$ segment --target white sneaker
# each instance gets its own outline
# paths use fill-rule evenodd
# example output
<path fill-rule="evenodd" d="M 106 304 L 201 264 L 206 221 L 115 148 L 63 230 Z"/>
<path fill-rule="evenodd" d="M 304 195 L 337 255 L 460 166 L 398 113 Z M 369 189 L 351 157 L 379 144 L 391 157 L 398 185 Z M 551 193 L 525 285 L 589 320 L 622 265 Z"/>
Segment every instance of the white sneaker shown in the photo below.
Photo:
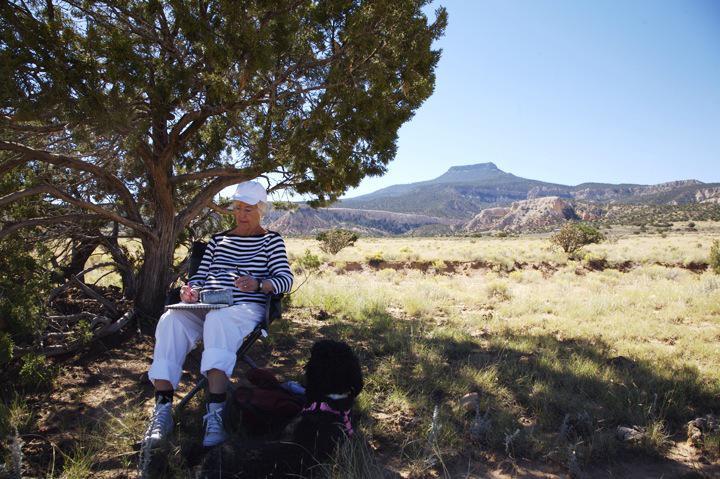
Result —
<path fill-rule="evenodd" d="M 221 415 L 224 407 L 224 403 L 210 403 L 207 407 L 207 413 L 203 418 L 205 425 L 205 430 L 203 442 L 203 447 L 212 447 L 222 443 L 227 439 L 227 434 L 224 429 L 222 417 Z"/>
<path fill-rule="evenodd" d="M 151 419 L 143 439 L 143 443 L 149 443 L 149 447 L 154 447 L 167 438 L 167 436 L 173 431 L 172 405 L 169 401 L 165 403 L 156 403 Z"/>

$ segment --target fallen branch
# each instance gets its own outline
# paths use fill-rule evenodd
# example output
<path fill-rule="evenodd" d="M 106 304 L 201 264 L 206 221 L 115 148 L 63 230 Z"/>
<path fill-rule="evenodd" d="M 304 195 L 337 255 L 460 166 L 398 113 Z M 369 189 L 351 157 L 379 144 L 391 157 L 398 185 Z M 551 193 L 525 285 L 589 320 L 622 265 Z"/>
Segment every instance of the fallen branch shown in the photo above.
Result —
<path fill-rule="evenodd" d="M 76 275 L 72 275 L 71 281 L 74 281 L 81 289 L 84 293 L 93 299 L 97 300 L 110 312 L 112 316 L 118 316 L 119 313 L 115 306 L 113 302 L 107 299 L 85 284 L 84 282 L 80 281 Z"/>
<path fill-rule="evenodd" d="M 68 289 L 73 283 L 72 278 L 71 280 L 55 288 L 49 293 L 47 302 L 51 301 Z M 104 262 L 89 267 L 85 269 L 77 274 L 78 277 L 82 277 L 89 272 L 99 268 L 111 266 L 116 266 L 116 264 L 112 262 Z M 79 313 L 82 314 L 91 314 L 89 313 Z"/>
<path fill-rule="evenodd" d="M 70 322 L 75 322 L 84 319 L 92 319 L 97 315 L 87 312 L 80 312 L 80 313 L 68 315 L 61 315 L 49 316 L 46 318 L 50 321 L 63 322 L 65 323 Z"/>
<path fill-rule="evenodd" d="M 90 341 L 86 341 L 76 340 L 64 345 L 51 346 L 40 351 L 36 351 L 31 348 L 26 348 L 16 347 L 15 351 L 19 357 L 24 354 L 33 352 L 49 357 L 67 354 L 71 353 L 95 341 L 106 337 L 119 331 L 129 323 L 135 316 L 134 309 L 127 312 L 117 320 L 113 321 L 103 316 L 98 316 L 98 321 L 94 324 L 102 323 L 105 325 L 96 331 Z"/>

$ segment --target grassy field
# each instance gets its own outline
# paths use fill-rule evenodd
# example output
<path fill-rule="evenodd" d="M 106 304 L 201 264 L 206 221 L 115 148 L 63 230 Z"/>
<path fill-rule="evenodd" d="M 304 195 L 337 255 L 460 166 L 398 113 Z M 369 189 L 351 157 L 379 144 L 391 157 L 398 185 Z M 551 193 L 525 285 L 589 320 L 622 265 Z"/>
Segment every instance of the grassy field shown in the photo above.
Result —
<path fill-rule="evenodd" d="M 588 247 L 573 260 L 551 246 L 546 236 L 458 238 L 363 238 L 334 257 L 323 254 L 314 239 L 286 238 L 298 286 L 282 321 L 273 325 L 269 340 L 257 348 L 262 363 L 289 379 L 298 379 L 309 344 L 320 338 L 344 339 L 360 354 L 367 384 L 358 401 L 358 438 L 345 449 L 330 477 L 378 477 L 377 462 L 393 477 L 520 477 L 531 463 L 548 475 L 526 477 L 660 477 L 680 477 L 693 471 L 707 478 L 718 472 L 720 432 L 709 432 L 680 460 L 678 452 L 687 441 L 686 422 L 720 410 L 720 277 L 707 267 L 710 246 L 720 235 L 718 223 L 698 223 L 693 232 L 680 225 L 668 232 L 636 234 L 633 229 L 611 228 L 606 242 Z M 26 440 L 46 461 L 52 451 L 52 466 L 35 464 L 46 477 L 136 477 L 136 457 L 130 445 L 140 437 L 151 401 L 150 385 L 140 378 L 151 354 L 152 340 L 146 337 L 100 356 L 108 364 L 81 361 L 63 368 L 62 387 L 51 395 L 13 405 L 13 413 L 27 437 L 39 436 L 37 429 L 53 430 L 61 420 L 62 439 Z M 188 454 L 200 436 L 201 401 L 197 400 L 183 416 L 169 455 L 174 458 L 164 477 L 191 477 Z M 640 459 L 656 465 L 658 473 L 620 473 L 624 463 Z M 640 432 L 632 442 L 618 440 L 617 427 L 630 427 Z M 68 406 L 79 401 L 97 414 L 91 422 Z M 309 253 L 323 262 L 318 271 L 303 271 L 302 263 Z M 88 368 L 101 377 L 96 386 L 85 380 Z M 54 442 L 65 441 L 56 456 Z"/>
<path fill-rule="evenodd" d="M 400 462 L 416 475 L 428 470 L 428 456 L 435 456 L 441 465 L 464 463 L 497 453 L 511 461 L 523 457 L 555 461 L 572 471 L 615 460 L 624 449 L 662 457 L 675 441 L 684 440 L 685 422 L 720 408 L 720 276 L 704 270 L 711 242 L 719 237 L 714 224 L 704 224 L 701 231 L 658 235 L 618 234 L 605 243 L 587 248 L 577 261 L 552 248 L 546 238 L 417 238 L 367 239 L 331 258 L 322 254 L 310 240 L 288 239 L 290 256 L 300 259 L 308 249 L 330 264 L 308 280 L 293 297 L 293 304 L 324 320 L 325 334 L 342 338 L 359 347 L 368 370 L 368 386 L 360 401 L 370 435 L 403 451 Z M 637 426 L 646 433 L 630 447 L 616 440 L 617 426 Z M 429 444 L 428 435 L 437 403 L 440 434 Z M 473 392 L 478 394 L 477 408 L 465 409 L 460 398 Z M 597 271 L 590 263 L 598 257 L 606 259 L 605 267 Z"/>

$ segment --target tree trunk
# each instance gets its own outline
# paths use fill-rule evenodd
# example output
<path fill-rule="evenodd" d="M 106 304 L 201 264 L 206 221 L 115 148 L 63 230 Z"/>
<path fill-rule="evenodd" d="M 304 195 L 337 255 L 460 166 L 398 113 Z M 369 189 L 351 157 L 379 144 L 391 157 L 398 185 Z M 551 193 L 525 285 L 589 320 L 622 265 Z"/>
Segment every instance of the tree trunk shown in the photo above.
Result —
<path fill-rule="evenodd" d="M 66 281 L 83 271 L 85 268 L 85 264 L 95 250 L 100 244 L 102 239 L 101 234 L 97 231 L 97 236 L 83 239 L 77 242 L 73 241 L 71 257 L 70 263 L 66 266 L 62 268 L 63 279 Z M 78 276 L 79 281 L 84 281 L 84 275 Z"/>
<path fill-rule="evenodd" d="M 132 264 L 126 253 L 126 250 L 121 247 L 118 240 L 119 228 L 117 221 L 114 225 L 112 233 L 109 237 L 105 237 L 103 244 L 110 254 L 116 264 L 117 270 L 121 277 L 123 290 L 123 298 L 134 299 L 137 293 L 137 283 L 135 273 Z"/>
<path fill-rule="evenodd" d="M 165 301 L 165 296 L 172 277 L 172 267 L 176 239 L 176 234 L 173 228 L 173 221 L 171 217 L 159 221 L 155 230 L 159 238 L 158 242 L 145 238 L 143 240 L 144 260 L 138 276 L 137 289 L 135 297 L 135 306 L 140 313 L 157 318 L 162 314 Z"/>

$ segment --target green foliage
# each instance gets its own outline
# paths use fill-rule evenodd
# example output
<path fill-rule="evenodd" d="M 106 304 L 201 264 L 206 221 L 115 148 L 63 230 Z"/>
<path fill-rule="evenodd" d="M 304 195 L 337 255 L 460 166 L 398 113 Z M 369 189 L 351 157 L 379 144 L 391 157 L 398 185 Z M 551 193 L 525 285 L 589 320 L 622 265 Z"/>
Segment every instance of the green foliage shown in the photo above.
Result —
<path fill-rule="evenodd" d="M 42 355 L 30 354 L 26 354 L 22 359 L 22 363 L 19 374 L 19 384 L 25 389 L 29 391 L 42 391 L 51 389 L 58 372 L 57 367 L 51 365 L 46 357 Z"/>
<path fill-rule="evenodd" d="M 299 204 L 289 201 L 273 201 L 272 205 L 274 209 L 284 211 L 297 211 L 299 208 Z"/>
<path fill-rule="evenodd" d="M 598 243 L 604 240 L 604 236 L 599 230 L 588 224 L 573 222 L 566 222 L 558 232 L 551 236 L 550 241 L 554 244 L 562 248 L 566 253 L 570 254 L 574 253 L 584 246 L 589 244 Z"/>
<path fill-rule="evenodd" d="M 314 254 L 308 249 L 306 249 L 303 255 L 295 260 L 295 266 L 301 270 L 307 272 L 312 272 L 318 270 L 322 263 L 318 256 Z"/>
<path fill-rule="evenodd" d="M 335 255 L 344 248 L 352 246 L 359 238 L 357 234 L 351 231 L 342 229 L 335 229 L 331 230 L 325 231 L 316 236 L 316 240 L 320 242 L 320 249 L 327 254 Z"/>
<path fill-rule="evenodd" d="M 29 247 L 21 237 L 14 236 L 0 241 L 0 293 L 0 330 L 6 328 L 14 342 L 31 340 L 33 334 L 42 329 L 43 325 L 43 301 L 46 296 L 50 286 L 49 272 L 42 266 L 48 261 L 49 253 L 40 247 L 33 249 Z"/>
<path fill-rule="evenodd" d="M 433 92 L 440 51 L 432 47 L 447 25 L 447 11 L 440 6 L 431 20 L 425 13 L 428 0 L 408 2 L 358 0 L 321 2 L 212 0 L 205 2 L 109 1 L 82 3 L 59 1 L 0 3 L 0 96 L 3 100 L 0 133 L 0 151 L 28 161 L 15 166 L 37 168 L 30 182 L 26 177 L 10 194 L 41 184 L 39 203 L 56 208 L 51 221 L 60 215 L 84 216 L 74 221 L 117 221 L 140 239 L 147 254 L 139 270 L 136 305 L 144 311 L 155 314 L 171 276 L 173 252 L 181 232 L 206 210 L 207 203 L 229 185 L 268 174 L 274 191 L 289 189 L 309 196 L 312 207 L 335 200 L 367 176 L 381 175 L 396 154 L 398 131 Z"/>
<path fill-rule="evenodd" d="M 14 343 L 11 338 L 9 334 L 4 332 L 0 332 L 0 366 L 1 366 L 9 362 L 13 357 Z"/>
<path fill-rule="evenodd" d="M 88 344 L 92 341 L 94 334 L 90 324 L 87 320 L 80 320 L 77 324 L 77 326 L 73 333 L 74 333 L 76 340 L 83 344 Z"/>
<path fill-rule="evenodd" d="M 710 251 L 709 264 L 712 269 L 716 274 L 720 274 L 720 240 L 715 240 L 711 246 Z"/>

